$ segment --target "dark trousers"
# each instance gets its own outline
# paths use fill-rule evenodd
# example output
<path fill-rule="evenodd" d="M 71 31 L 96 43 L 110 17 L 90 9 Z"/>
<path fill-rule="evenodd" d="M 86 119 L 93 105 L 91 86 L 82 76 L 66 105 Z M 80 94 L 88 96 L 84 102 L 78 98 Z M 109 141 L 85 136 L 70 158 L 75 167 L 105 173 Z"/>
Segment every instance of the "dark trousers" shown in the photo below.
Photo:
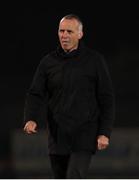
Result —
<path fill-rule="evenodd" d="M 53 175 L 54 177 L 52 178 L 57 179 L 84 179 L 86 178 L 89 167 L 89 165 L 91 161 L 92 153 L 90 152 L 77 152 L 75 153 L 71 153 L 71 155 L 50 155 L 50 159 Z"/>

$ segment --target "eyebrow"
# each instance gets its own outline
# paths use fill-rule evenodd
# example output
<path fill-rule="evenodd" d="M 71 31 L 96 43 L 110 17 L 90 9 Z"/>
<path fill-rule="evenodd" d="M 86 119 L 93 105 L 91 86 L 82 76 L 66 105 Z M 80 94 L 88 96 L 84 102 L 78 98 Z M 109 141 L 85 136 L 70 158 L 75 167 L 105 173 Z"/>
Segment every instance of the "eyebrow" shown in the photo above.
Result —
<path fill-rule="evenodd" d="M 68 29 L 59 29 L 59 31 L 62 31 L 73 32 L 72 30 Z"/>

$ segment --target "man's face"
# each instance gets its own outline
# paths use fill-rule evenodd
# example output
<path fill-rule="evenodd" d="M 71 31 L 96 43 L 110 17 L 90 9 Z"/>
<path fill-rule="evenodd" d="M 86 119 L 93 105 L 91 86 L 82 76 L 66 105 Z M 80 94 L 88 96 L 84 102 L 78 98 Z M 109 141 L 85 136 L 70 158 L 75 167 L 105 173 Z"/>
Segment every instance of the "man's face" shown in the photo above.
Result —
<path fill-rule="evenodd" d="M 60 21 L 58 33 L 59 39 L 61 46 L 62 47 L 64 51 L 69 51 L 69 52 L 75 49 L 77 49 L 79 41 L 82 37 L 83 36 L 83 32 L 81 31 L 79 31 L 79 22 L 75 19 L 63 19 Z"/>

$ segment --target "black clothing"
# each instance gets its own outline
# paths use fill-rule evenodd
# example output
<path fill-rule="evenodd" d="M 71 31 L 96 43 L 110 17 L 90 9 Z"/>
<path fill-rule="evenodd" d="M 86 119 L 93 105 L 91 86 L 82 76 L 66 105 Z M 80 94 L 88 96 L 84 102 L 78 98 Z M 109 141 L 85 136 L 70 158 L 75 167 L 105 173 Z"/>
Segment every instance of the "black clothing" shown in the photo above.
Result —
<path fill-rule="evenodd" d="M 51 178 L 58 179 L 66 179 L 67 173 L 67 171 L 69 164 L 70 155 L 60 155 L 53 154 L 49 155 L 51 165 L 52 173 L 54 177 Z"/>
<path fill-rule="evenodd" d="M 53 178 L 58 179 L 83 179 L 87 178 L 87 175 L 89 167 L 91 161 L 92 153 L 86 152 L 79 152 L 77 153 L 73 153 L 70 155 L 51 155 L 49 156 L 50 158 L 51 165 L 54 176 Z"/>
<path fill-rule="evenodd" d="M 113 124 L 114 110 L 114 99 L 111 80 L 106 64 L 103 57 L 99 53 L 92 50 L 86 47 L 82 44 L 80 44 L 79 48 L 69 53 L 65 53 L 60 47 L 54 51 L 44 57 L 41 61 L 38 67 L 31 86 L 27 95 L 26 103 L 25 108 L 25 121 L 32 120 L 36 121 L 39 125 L 38 118 L 39 120 L 41 105 L 44 101 L 44 97 L 48 94 L 48 118 L 47 118 L 49 134 L 49 146 L 50 154 L 68 154 L 72 152 L 81 151 L 90 151 L 95 153 L 96 149 L 96 137 L 99 135 L 103 135 L 110 137 L 111 132 Z"/>

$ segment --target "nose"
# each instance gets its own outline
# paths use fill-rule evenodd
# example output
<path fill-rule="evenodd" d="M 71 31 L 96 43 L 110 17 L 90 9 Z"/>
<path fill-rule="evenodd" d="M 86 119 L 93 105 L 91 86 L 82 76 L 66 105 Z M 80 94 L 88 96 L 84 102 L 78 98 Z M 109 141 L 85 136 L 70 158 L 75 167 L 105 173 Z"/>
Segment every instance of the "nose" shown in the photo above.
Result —
<path fill-rule="evenodd" d="M 62 35 L 63 37 L 67 37 L 68 36 L 68 32 L 66 31 L 64 31 Z"/>

